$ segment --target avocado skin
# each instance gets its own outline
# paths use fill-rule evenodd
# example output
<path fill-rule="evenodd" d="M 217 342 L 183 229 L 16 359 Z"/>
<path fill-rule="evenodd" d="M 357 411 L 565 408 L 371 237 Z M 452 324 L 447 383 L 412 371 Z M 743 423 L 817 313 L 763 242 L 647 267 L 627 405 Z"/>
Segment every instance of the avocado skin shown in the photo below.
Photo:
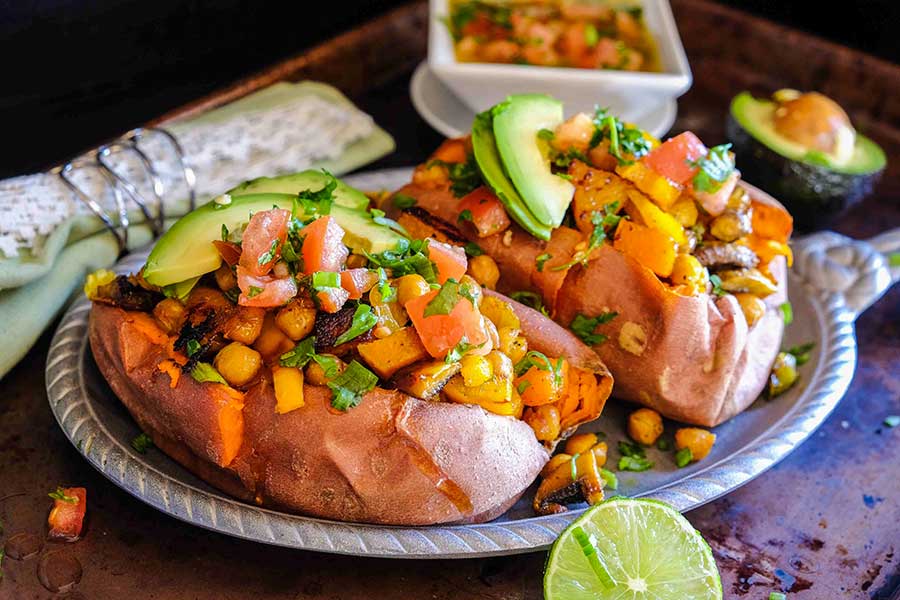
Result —
<path fill-rule="evenodd" d="M 832 222 L 839 214 L 871 193 L 883 173 L 883 168 L 868 174 L 855 174 L 839 173 L 826 168 L 790 159 L 779 154 L 756 139 L 740 125 L 733 115 L 729 114 L 726 126 L 727 138 L 732 142 L 743 178 L 772 194 L 787 206 L 798 228 L 808 230 L 820 228 Z"/>

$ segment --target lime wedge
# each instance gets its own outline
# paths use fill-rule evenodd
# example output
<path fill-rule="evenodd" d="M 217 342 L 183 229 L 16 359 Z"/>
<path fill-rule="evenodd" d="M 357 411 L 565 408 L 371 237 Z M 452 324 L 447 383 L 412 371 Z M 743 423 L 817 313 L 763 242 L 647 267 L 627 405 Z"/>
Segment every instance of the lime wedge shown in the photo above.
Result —
<path fill-rule="evenodd" d="M 641 499 L 613 498 L 591 508 L 564 530 L 551 549 L 544 575 L 544 600 L 722 600 L 723 594 L 720 577 L 710 548 L 703 538 L 679 512 L 663 502 Z"/>

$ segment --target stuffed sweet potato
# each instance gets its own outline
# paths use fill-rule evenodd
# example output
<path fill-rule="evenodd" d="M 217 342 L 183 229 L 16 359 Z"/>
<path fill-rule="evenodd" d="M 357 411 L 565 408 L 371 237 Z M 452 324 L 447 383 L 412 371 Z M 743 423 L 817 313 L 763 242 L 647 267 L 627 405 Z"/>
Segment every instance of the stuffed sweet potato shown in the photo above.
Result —
<path fill-rule="evenodd" d="M 141 273 L 129 276 L 100 273 L 90 277 L 85 290 L 94 302 L 90 322 L 90 345 L 100 370 L 136 421 L 161 450 L 213 485 L 247 501 L 324 518 L 384 524 L 421 525 L 494 519 L 510 507 L 535 480 L 557 443 L 600 414 L 613 382 L 598 356 L 573 335 L 534 310 L 482 288 L 468 275 L 466 255 L 447 244 L 403 241 L 391 249 L 363 254 L 344 244 L 345 230 L 328 211 L 333 197 L 326 186 L 300 204 L 295 196 L 275 194 L 230 199 L 220 208 L 201 209 L 161 239 Z M 380 230 L 371 213 L 362 211 L 346 224 L 354 243 Z M 580 488 L 551 499 L 565 503 L 584 499 Z M 215 262 L 206 260 L 209 248 L 222 260 L 214 272 L 202 272 Z"/>
<path fill-rule="evenodd" d="M 786 269 L 792 257 L 787 243 L 793 226 L 790 215 L 776 202 L 755 188 L 741 184 L 727 145 L 708 149 L 690 132 L 663 142 L 600 111 L 593 117 L 583 114 L 515 139 L 532 141 L 543 161 L 530 165 L 568 183 L 570 189 L 561 191 L 535 186 L 528 173 L 505 159 L 496 115 L 510 109 L 501 106 L 476 118 L 472 137 L 446 142 L 429 161 L 416 169 L 411 183 L 399 190 L 384 207 L 415 235 L 462 244 L 474 244 L 496 264 L 496 288 L 515 297 L 530 298 L 595 349 L 616 378 L 615 396 L 648 406 L 671 418 L 704 426 L 714 426 L 745 410 L 763 391 L 781 342 L 784 325 L 781 306 L 786 300 Z M 530 202 L 553 203 L 562 194 L 566 215 L 549 224 L 528 212 Z"/>

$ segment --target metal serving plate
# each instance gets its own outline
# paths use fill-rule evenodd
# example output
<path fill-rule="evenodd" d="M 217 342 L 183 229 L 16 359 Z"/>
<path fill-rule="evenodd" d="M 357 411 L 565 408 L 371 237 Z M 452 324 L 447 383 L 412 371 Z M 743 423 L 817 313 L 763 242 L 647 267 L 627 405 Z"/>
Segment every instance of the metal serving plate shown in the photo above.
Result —
<path fill-rule="evenodd" d="M 536 517 L 529 506 L 533 488 L 502 518 L 486 524 L 424 527 L 391 527 L 337 522 L 278 512 L 239 502 L 208 486 L 156 449 L 140 455 L 129 444 L 140 431 L 104 381 L 94 362 L 86 338 L 90 303 L 83 297 L 70 306 L 55 334 L 46 365 L 47 392 L 51 408 L 66 435 L 85 458 L 116 485 L 165 513 L 192 524 L 242 538 L 293 548 L 346 554 L 403 558 L 459 558 L 520 553 L 547 548 L 567 525 L 584 510 L 583 506 L 561 515 Z M 817 344 L 797 386 L 772 401 L 760 400 L 742 414 L 714 429 L 719 439 L 707 459 L 683 469 L 676 468 L 671 454 L 648 450 L 656 468 L 642 473 L 619 473 L 619 494 L 660 499 L 685 512 L 730 492 L 773 466 L 801 443 L 822 423 L 845 393 L 854 372 L 857 355 L 853 320 L 900 276 L 900 268 L 891 269 L 883 255 L 900 249 L 900 231 L 895 230 L 865 243 L 827 232 L 794 242 L 796 261 L 789 283 L 795 322 L 787 328 L 785 347 L 813 341 Z M 605 432 L 611 448 L 625 436 L 623 425 L 630 406 L 611 401 L 600 419 L 585 428 Z M 362 189 L 396 189 L 410 178 L 409 168 L 361 174 L 346 181 Z M 145 261 L 147 251 L 128 256 L 115 267 L 118 272 L 135 272 Z M 619 456 L 612 450 L 611 461 Z"/>

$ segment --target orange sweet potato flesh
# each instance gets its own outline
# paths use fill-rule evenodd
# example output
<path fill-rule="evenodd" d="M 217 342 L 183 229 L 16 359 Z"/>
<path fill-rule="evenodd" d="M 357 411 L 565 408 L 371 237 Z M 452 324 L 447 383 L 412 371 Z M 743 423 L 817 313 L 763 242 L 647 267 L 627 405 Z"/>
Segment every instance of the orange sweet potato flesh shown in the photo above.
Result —
<path fill-rule="evenodd" d="M 522 420 L 492 414 L 475 405 L 421 401 L 394 390 L 376 388 L 365 396 L 359 406 L 343 413 L 331 409 L 329 388 L 304 385 L 305 406 L 284 414 L 275 414 L 276 399 L 269 371 L 240 398 L 217 384 L 198 383 L 189 376 L 181 377 L 175 389 L 170 388 L 170 377 L 156 367 L 167 356 L 165 345 L 151 341 L 134 323 L 136 314 L 106 305 L 95 305 L 91 312 L 90 343 L 98 367 L 141 428 L 150 435 L 158 447 L 206 481 L 235 496 L 267 506 L 324 518 L 384 524 L 424 525 L 454 522 L 478 522 L 495 518 L 507 510 L 533 482 L 550 455 Z M 553 355 L 565 353 L 571 363 L 595 374 L 601 405 L 608 395 L 613 382 L 597 355 L 568 332 L 535 311 L 514 302 L 530 347 Z"/>
<path fill-rule="evenodd" d="M 614 248 L 620 252 L 629 256 L 661 277 L 667 277 L 671 275 L 674 265 L 677 249 L 674 240 L 661 231 L 640 225 L 627 220 L 622 220 L 616 230 Z"/>
<path fill-rule="evenodd" d="M 746 409 L 761 393 L 781 343 L 784 327 L 778 306 L 787 300 L 787 273 L 785 257 L 775 255 L 768 268 L 778 283 L 778 291 L 765 299 L 767 313 L 750 329 L 735 299 L 729 295 L 719 298 L 709 295 L 679 296 L 635 258 L 617 251 L 608 244 L 594 254 L 586 267 L 578 265 L 561 272 L 549 268 L 564 261 L 558 257 L 570 253 L 583 237 L 578 232 L 562 226 L 554 231 L 549 242 L 538 241 L 513 223 L 506 245 L 500 235 L 475 241 L 500 265 L 499 291 L 509 293 L 520 290 L 539 292 L 555 321 L 566 326 L 579 314 L 590 317 L 613 310 L 620 315 L 598 330 L 610 338 L 594 348 L 616 379 L 615 396 L 650 407 L 670 418 L 708 427 L 717 425 Z M 745 185 L 754 203 L 754 225 L 777 239 L 787 239 L 791 230 L 791 218 L 779 203 L 754 187 Z M 445 222 L 451 224 L 456 200 L 446 186 L 426 189 L 410 183 L 399 191 L 417 200 L 417 206 Z M 541 273 L 536 270 L 535 258 L 544 252 L 554 254 Z"/>

